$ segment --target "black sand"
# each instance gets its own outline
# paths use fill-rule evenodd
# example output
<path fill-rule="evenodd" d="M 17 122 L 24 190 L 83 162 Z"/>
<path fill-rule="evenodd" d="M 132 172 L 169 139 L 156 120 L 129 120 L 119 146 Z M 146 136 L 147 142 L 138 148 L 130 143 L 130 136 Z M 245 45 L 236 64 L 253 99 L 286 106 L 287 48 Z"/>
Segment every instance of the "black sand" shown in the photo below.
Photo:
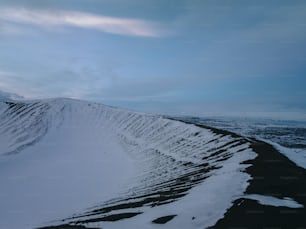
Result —
<path fill-rule="evenodd" d="M 306 170 L 297 166 L 286 157 L 276 150 L 269 144 L 253 139 L 252 146 L 253 150 L 259 155 L 254 160 L 247 162 L 253 165 L 245 171 L 253 177 L 246 191 L 247 194 L 259 194 L 273 196 L 279 198 L 289 197 L 306 207 Z M 253 200 L 243 199 L 239 199 L 234 202 L 234 204 L 227 212 L 224 218 L 218 221 L 216 225 L 210 228 L 222 228 L 265 229 L 271 228 L 284 229 L 306 229 L 306 208 L 294 208 L 266 206 L 260 204 Z"/>
<path fill-rule="evenodd" d="M 159 224 L 165 224 L 170 221 L 175 217 L 178 215 L 168 215 L 170 216 L 166 216 L 158 218 L 152 221 L 152 223 Z"/>

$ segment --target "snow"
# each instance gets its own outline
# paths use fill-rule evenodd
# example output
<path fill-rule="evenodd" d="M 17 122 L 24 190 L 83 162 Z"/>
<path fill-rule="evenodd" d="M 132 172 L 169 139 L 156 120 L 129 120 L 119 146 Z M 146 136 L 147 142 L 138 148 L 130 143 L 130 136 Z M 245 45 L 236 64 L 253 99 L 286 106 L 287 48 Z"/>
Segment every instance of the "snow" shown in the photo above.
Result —
<path fill-rule="evenodd" d="M 2 158 L 0 166 L 0 181 L 2 185 L 0 199 L 1 204 L 0 209 L 0 213 L 2 220 L 0 222 L 0 228 L 33 228 L 33 226 L 39 226 L 39 223 L 48 221 L 73 214 L 77 210 L 86 208 L 101 201 L 106 200 L 114 196 L 128 181 L 130 177 L 135 176 L 134 171 L 133 163 L 120 146 L 111 132 L 107 132 L 103 127 L 103 122 L 97 125 L 79 109 L 79 112 L 64 121 L 60 128 L 54 128 L 39 142 L 33 146 L 27 148 L 20 153 L 9 157 Z"/>
<path fill-rule="evenodd" d="M 278 207 L 282 207 L 297 208 L 301 208 L 305 207 L 303 205 L 298 203 L 292 199 L 287 197 L 282 199 L 270 196 L 261 195 L 257 194 L 251 194 L 249 195 L 244 195 L 243 198 L 255 200 L 259 202 L 260 204 L 265 205 L 273 206 Z"/>
<path fill-rule="evenodd" d="M 158 228 L 161 226 L 150 223 L 152 220 L 161 217 L 169 215 L 177 215 L 175 218 L 166 224 L 166 229 L 189 228 L 201 229 L 214 225 L 219 219 L 223 217 L 227 209 L 231 207 L 233 201 L 239 197 L 240 193 L 244 192 L 248 184 L 250 177 L 247 173 L 242 173 L 241 170 L 245 169 L 248 165 L 236 164 L 250 158 L 253 158 L 257 155 L 249 149 L 244 152 L 236 155 L 226 162 L 223 167 L 206 180 L 200 185 L 196 187 L 186 196 L 170 205 L 164 205 L 158 208 L 152 208 L 148 211 L 144 208 L 138 209 L 145 212 L 127 221 L 120 221 L 115 224 L 111 223 L 105 223 L 101 224 L 97 223 L 91 223 L 87 226 L 106 226 L 106 228 L 114 229 L 127 228 L 136 228 L 151 229 Z"/>
<path fill-rule="evenodd" d="M 287 148 L 287 147 L 282 146 L 279 144 L 269 140 L 261 139 L 263 141 L 271 145 L 281 153 L 287 157 L 298 166 L 303 168 L 306 169 L 306 149 Z"/>
<path fill-rule="evenodd" d="M 0 228 L 10 229 L 31 228 L 45 225 L 60 224 L 60 220 L 106 204 L 110 200 L 116 199 L 123 200 L 131 196 L 149 193 L 154 189 L 164 190 L 161 183 L 176 179 L 196 170 L 204 162 L 216 168 L 207 173 L 207 178 L 201 183 L 192 187 L 185 196 L 171 203 L 155 207 L 143 206 L 127 211 L 144 213 L 130 219 L 111 223 L 106 222 L 90 224 L 111 228 L 157 228 L 161 226 L 150 223 L 154 219 L 167 215 L 178 215 L 166 224 L 168 228 L 201 228 L 215 224 L 231 206 L 233 201 L 243 194 L 248 184 L 249 175 L 242 171 L 248 166 L 240 163 L 256 156 L 247 143 L 235 145 L 235 141 L 241 141 L 230 136 L 218 135 L 207 129 L 167 119 L 157 115 L 149 115 L 86 102 L 67 99 L 50 99 L 41 101 L 23 101 L 21 107 L 11 109 L 4 113 L 0 111 L 0 213 L 1 217 Z M 224 154 L 216 155 L 217 150 L 224 150 Z M 114 214 L 122 212 L 122 210 L 116 210 Z M 189 168 L 186 163 L 193 164 Z"/>
<path fill-rule="evenodd" d="M 0 115 L 7 109 L 7 105 L 4 103 L 0 101 Z"/>
<path fill-rule="evenodd" d="M 306 169 L 306 150 L 305 146 L 306 142 L 305 134 L 306 128 L 306 121 L 282 120 L 276 120 L 257 118 L 190 118 L 186 117 L 185 119 L 215 127 L 221 129 L 228 130 L 243 136 L 250 137 L 254 137 L 269 144 L 273 146 L 297 165 L 301 167 Z M 295 146 L 300 145 L 298 148 Z"/>

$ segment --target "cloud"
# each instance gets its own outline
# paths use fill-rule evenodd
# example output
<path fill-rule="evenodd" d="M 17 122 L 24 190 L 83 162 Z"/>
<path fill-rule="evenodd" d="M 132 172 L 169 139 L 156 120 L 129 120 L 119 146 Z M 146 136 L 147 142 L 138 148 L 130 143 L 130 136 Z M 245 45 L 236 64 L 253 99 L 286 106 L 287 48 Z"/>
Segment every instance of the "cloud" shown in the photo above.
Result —
<path fill-rule="evenodd" d="M 0 11 L 0 21 L 11 22 L 21 24 L 28 24 L 44 28 L 64 26 L 68 26 L 88 29 L 92 29 L 108 33 L 121 35 L 145 37 L 160 37 L 167 34 L 161 29 L 160 25 L 149 21 L 136 19 L 131 19 L 105 16 L 81 12 L 79 11 L 64 11 L 60 10 L 56 11 L 40 10 L 21 8 L 2 8 Z"/>
<path fill-rule="evenodd" d="M 7 92 L 19 94 L 20 93 L 24 93 L 25 97 L 27 95 L 26 92 L 27 91 L 22 89 L 24 88 L 18 86 L 20 85 L 17 83 L 23 81 L 21 80 L 22 78 L 17 74 L 13 72 L 5 71 L 4 71 L 0 69 L 0 91 L 5 91 Z"/>
<path fill-rule="evenodd" d="M 29 33 L 29 31 L 20 27 L 21 26 L 17 26 L 11 23 L 2 23 L 0 20 L 0 35 L 19 35 Z"/>
<path fill-rule="evenodd" d="M 27 98 L 37 98 L 60 97 L 67 97 L 81 99 L 87 98 L 91 95 L 94 94 L 98 96 L 103 91 L 109 91 L 112 86 L 115 76 L 110 70 L 105 70 L 103 66 L 94 66 L 86 61 L 79 61 L 73 66 L 66 66 L 65 64 L 60 66 L 53 66 L 45 72 L 37 70 L 29 71 L 23 68 L 22 67 L 14 70 L 10 70 L 7 68 L 0 69 L 0 90 L 11 92 L 22 95 Z M 46 70 L 47 66 L 43 69 Z"/>
<path fill-rule="evenodd" d="M 255 25 L 243 31 L 241 35 L 246 42 L 258 44 L 269 41 L 277 42 L 281 44 L 288 44 L 300 42 L 305 40 L 306 34 L 306 27 L 305 18 L 306 6 L 305 2 L 297 4 L 293 4 L 290 6 L 284 6 L 272 9 L 270 11 L 261 9 L 261 8 L 253 11 L 258 14 L 262 11 L 270 17 L 260 21 Z"/>

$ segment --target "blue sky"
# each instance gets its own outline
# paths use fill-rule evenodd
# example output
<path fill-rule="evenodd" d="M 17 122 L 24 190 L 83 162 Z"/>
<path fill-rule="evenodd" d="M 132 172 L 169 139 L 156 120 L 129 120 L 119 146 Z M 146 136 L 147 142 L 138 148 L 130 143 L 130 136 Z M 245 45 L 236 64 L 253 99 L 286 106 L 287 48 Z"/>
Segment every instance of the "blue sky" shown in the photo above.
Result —
<path fill-rule="evenodd" d="M 202 0 L 33 0 L 0 0 L 0 90 L 16 93 L 30 98 L 67 97 L 96 101 L 112 105 L 148 112 L 174 114 L 202 115 L 251 114 L 272 114 L 276 117 L 285 116 L 289 118 L 306 118 L 306 1 L 257 1 L 231 0 L 224 1 Z"/>

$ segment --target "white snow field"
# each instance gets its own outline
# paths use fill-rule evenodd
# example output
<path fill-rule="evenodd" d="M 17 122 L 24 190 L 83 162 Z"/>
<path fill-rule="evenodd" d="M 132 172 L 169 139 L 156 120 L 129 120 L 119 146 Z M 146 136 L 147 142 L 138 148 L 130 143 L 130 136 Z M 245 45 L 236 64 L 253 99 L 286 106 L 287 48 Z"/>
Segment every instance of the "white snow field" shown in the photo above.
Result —
<path fill-rule="evenodd" d="M 248 186 L 249 174 L 242 172 L 250 165 L 240 163 L 257 157 L 243 137 L 213 132 L 212 130 L 158 116 L 139 113 L 87 102 L 68 99 L 50 99 L 41 101 L 0 102 L 0 229 L 24 229 L 65 224 L 90 227 L 117 228 L 203 228 L 214 225 L 232 205 L 233 201 L 241 197 Z"/>

